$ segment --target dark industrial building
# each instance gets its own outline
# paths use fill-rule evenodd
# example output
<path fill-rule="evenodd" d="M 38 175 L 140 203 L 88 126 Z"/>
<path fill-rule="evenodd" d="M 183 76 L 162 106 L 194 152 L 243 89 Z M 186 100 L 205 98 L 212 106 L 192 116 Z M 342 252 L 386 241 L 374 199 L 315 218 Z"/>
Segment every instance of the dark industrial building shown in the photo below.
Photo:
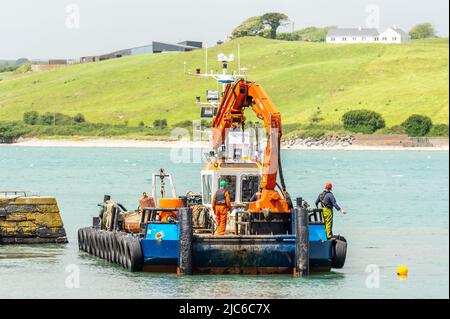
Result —
<path fill-rule="evenodd" d="M 145 54 L 151 54 L 169 52 L 185 52 L 194 50 L 202 48 L 203 44 L 202 42 L 192 41 L 185 41 L 175 44 L 171 44 L 153 41 L 152 44 L 128 49 L 121 50 L 106 54 L 102 55 L 81 57 L 80 60 L 81 63 L 93 62 L 107 60 L 127 56 Z"/>

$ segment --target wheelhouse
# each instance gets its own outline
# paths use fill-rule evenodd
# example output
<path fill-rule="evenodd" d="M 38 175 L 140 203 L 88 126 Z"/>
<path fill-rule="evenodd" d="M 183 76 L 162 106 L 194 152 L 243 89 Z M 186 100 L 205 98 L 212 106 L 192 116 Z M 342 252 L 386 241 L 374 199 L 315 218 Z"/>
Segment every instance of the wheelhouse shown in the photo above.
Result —
<path fill-rule="evenodd" d="M 203 205 L 211 206 L 213 196 L 219 188 L 219 183 L 223 180 L 227 182 L 227 186 L 226 189 L 230 195 L 230 199 L 234 206 L 248 203 L 254 194 L 259 190 L 262 168 L 258 162 L 252 162 L 230 163 L 224 162 L 222 163 L 216 163 L 209 165 L 206 169 L 201 172 L 202 196 Z"/>

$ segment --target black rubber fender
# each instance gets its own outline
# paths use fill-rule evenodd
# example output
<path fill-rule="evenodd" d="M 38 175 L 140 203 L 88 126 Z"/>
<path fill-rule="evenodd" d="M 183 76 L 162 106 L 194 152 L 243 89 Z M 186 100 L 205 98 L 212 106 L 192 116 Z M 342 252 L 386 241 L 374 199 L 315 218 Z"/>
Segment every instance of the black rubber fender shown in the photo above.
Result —
<path fill-rule="evenodd" d="M 344 267 L 346 259 L 347 251 L 347 240 L 342 236 L 336 236 L 334 239 L 334 252 L 332 262 L 332 268 L 338 269 L 342 269 Z"/>
<path fill-rule="evenodd" d="M 103 259 L 108 260 L 108 231 L 104 231 L 102 234 L 102 238 L 103 252 Z"/>
<path fill-rule="evenodd" d="M 97 242 L 97 253 L 98 251 L 97 257 L 102 258 L 103 258 L 103 245 L 102 241 L 103 237 L 102 235 L 102 231 L 98 231 L 96 232 Z"/>
<path fill-rule="evenodd" d="M 110 238 L 111 232 L 107 232 L 103 235 L 105 235 L 105 252 L 106 258 L 105 258 L 109 263 L 111 260 L 111 242 Z"/>
<path fill-rule="evenodd" d="M 112 262 L 117 264 L 118 262 L 118 234 L 114 232 L 113 232 L 111 236 L 112 252 Z"/>
<path fill-rule="evenodd" d="M 92 231 L 92 228 L 88 227 L 86 228 L 84 228 L 83 231 L 82 236 L 83 234 L 83 248 L 82 246 L 83 251 L 88 252 L 89 252 L 89 240 L 90 240 L 89 236 Z"/>
<path fill-rule="evenodd" d="M 91 234 L 91 244 L 92 254 L 93 256 L 97 256 L 97 232 L 98 231 L 94 230 L 93 231 Z"/>
<path fill-rule="evenodd" d="M 119 238 L 118 245 L 119 251 L 118 249 L 119 255 L 118 257 L 119 261 L 119 265 L 120 265 L 125 268 L 126 268 L 126 251 L 125 244 L 126 246 L 125 239 L 127 237 L 123 236 Z"/>
<path fill-rule="evenodd" d="M 100 257 L 100 232 L 96 230 L 94 232 L 94 250 L 94 254 L 95 256 Z"/>
<path fill-rule="evenodd" d="M 122 250 L 122 236 L 118 235 L 116 235 L 116 263 L 121 266 L 122 266 L 122 255 L 123 257 Z"/>
<path fill-rule="evenodd" d="M 112 247 L 112 262 L 114 263 L 118 263 L 118 240 L 117 233 L 115 232 L 113 232 L 111 236 L 112 243 L 111 241 Z"/>
<path fill-rule="evenodd" d="M 107 232 L 105 231 L 103 232 L 102 233 L 102 259 L 107 260 L 107 251 L 108 247 L 107 246 Z"/>
<path fill-rule="evenodd" d="M 87 231 L 86 235 L 87 243 L 86 252 L 92 255 L 94 254 L 93 245 L 94 245 L 93 242 L 94 242 L 93 237 L 94 230 L 91 228 Z"/>
<path fill-rule="evenodd" d="M 131 272 L 137 272 L 142 270 L 143 266 L 143 257 L 142 250 L 139 238 L 133 237 L 126 237 L 125 241 L 126 268 Z"/>
<path fill-rule="evenodd" d="M 124 253 L 124 266 L 127 270 L 131 271 L 132 266 L 131 253 L 132 245 L 131 247 L 132 238 L 130 237 L 124 237 L 123 243 Z"/>
<path fill-rule="evenodd" d="M 100 256 L 102 259 L 106 259 L 107 256 L 106 251 L 107 247 L 106 246 L 106 233 L 105 231 L 101 231 L 100 234 Z"/>
<path fill-rule="evenodd" d="M 114 234 L 113 232 L 113 246 L 114 254 L 113 252 L 114 257 L 113 258 L 113 262 L 119 265 L 121 264 L 121 258 L 120 241 L 124 234 L 119 232 L 115 232 Z"/>
<path fill-rule="evenodd" d="M 85 228 L 83 232 L 83 251 L 87 252 L 88 254 L 89 250 L 89 240 L 90 228 Z"/>
<path fill-rule="evenodd" d="M 114 239 L 115 241 L 114 233 L 112 232 L 108 232 L 107 240 L 108 254 L 108 261 L 110 262 L 114 262 Z"/>
<path fill-rule="evenodd" d="M 116 257 L 115 258 L 117 264 L 123 266 L 124 264 L 123 260 L 124 255 L 123 250 L 123 245 L 122 241 L 124 237 L 127 234 L 120 232 L 115 233 L 115 235 L 116 239 L 115 244 Z"/>
<path fill-rule="evenodd" d="M 142 271 L 143 267 L 144 260 L 143 255 L 141 243 L 141 240 L 138 238 L 134 238 L 131 249 L 131 256 L 132 264 L 131 271 L 133 272 L 137 272 Z"/>
<path fill-rule="evenodd" d="M 86 232 L 87 232 L 85 228 L 81 228 L 83 229 L 79 229 L 78 234 L 78 240 L 79 250 L 84 251 L 86 251 Z"/>
<path fill-rule="evenodd" d="M 83 229 L 79 229 L 78 232 L 78 247 L 81 252 L 83 249 Z"/>

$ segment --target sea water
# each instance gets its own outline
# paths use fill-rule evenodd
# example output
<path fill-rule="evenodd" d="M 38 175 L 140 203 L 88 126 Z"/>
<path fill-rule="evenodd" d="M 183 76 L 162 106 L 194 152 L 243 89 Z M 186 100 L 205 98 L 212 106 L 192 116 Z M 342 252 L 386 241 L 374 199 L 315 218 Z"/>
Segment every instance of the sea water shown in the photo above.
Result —
<path fill-rule="evenodd" d="M 42 148 L 2 146 L 0 150 L 0 189 L 28 190 L 32 193 L 55 196 L 58 201 L 70 243 L 66 245 L 20 246 L 0 246 L 0 298 L 331 298 L 449 298 L 449 152 L 382 151 L 301 151 L 287 150 L 282 153 L 286 184 L 292 197 L 302 197 L 312 205 L 326 182 L 332 182 L 338 203 L 348 211 L 347 215 L 335 214 L 334 232 L 345 236 L 349 244 L 346 265 L 343 269 L 299 279 L 286 275 L 267 276 L 201 275 L 189 277 L 179 277 L 173 274 L 130 273 L 118 266 L 78 251 L 76 230 L 91 224 L 92 218 L 98 214 L 97 204 L 108 194 L 131 210 L 137 208 L 139 198 L 143 191 L 150 192 L 151 175 L 163 167 L 174 176 L 178 196 L 189 190 L 200 191 L 200 177 L 201 163 L 189 163 L 177 164 L 170 160 L 170 149 L 106 148 Z M 396 267 L 402 264 L 408 265 L 410 272 L 407 279 L 396 278 Z"/>

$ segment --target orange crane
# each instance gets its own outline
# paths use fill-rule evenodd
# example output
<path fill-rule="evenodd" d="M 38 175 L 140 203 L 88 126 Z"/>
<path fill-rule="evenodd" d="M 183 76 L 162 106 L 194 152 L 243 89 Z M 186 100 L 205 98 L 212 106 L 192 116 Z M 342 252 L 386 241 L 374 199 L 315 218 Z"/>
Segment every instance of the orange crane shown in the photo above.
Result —
<path fill-rule="evenodd" d="M 250 202 L 248 211 L 252 213 L 289 213 L 292 207 L 292 203 L 285 186 L 280 155 L 280 148 L 282 132 L 282 128 L 281 115 L 265 91 L 259 84 L 242 79 L 232 83 L 227 84 L 222 101 L 212 124 L 212 135 L 213 147 L 216 151 L 223 145 L 226 138 L 227 130 L 239 127 L 244 127 L 246 119 L 244 113 L 246 107 L 251 107 L 259 119 L 263 120 L 268 138 L 268 142 L 264 153 L 262 175 L 260 185 L 262 190 L 260 198 L 257 202 Z M 277 184 L 277 177 L 279 173 L 281 186 Z M 282 194 L 276 190 L 277 185 Z"/>

